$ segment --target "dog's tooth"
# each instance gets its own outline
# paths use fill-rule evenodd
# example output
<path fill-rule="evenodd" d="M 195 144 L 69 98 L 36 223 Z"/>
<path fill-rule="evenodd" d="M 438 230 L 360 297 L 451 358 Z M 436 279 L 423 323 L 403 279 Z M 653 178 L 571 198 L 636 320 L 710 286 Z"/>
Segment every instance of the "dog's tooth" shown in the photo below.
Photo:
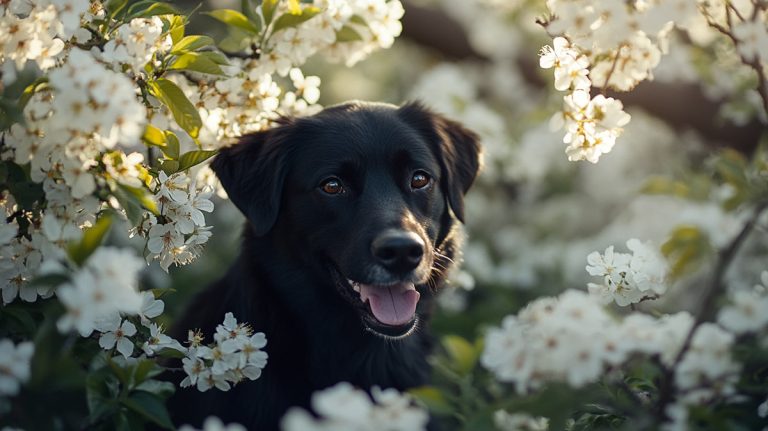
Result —
<path fill-rule="evenodd" d="M 358 292 L 359 294 L 360 292 L 360 288 L 359 284 L 356 283 L 352 285 L 354 291 Z"/>

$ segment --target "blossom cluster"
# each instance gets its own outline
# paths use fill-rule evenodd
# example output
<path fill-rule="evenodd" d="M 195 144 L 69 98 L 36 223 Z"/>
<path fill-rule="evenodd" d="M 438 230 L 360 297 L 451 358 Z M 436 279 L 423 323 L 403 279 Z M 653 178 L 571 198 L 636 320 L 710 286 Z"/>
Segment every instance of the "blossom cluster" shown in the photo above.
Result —
<path fill-rule="evenodd" d="M 736 335 L 758 332 L 768 327 L 768 271 L 763 271 L 761 277 L 762 284 L 755 285 L 752 289 L 743 289 L 730 292 L 729 297 L 729 302 L 719 310 L 718 321 L 720 325 Z"/>
<path fill-rule="evenodd" d="M 268 354 L 261 350 L 267 343 L 264 333 L 254 333 L 252 328 L 247 324 L 238 322 L 232 313 L 226 313 L 223 323 L 217 326 L 216 332 L 213 336 L 215 343 L 210 346 L 203 344 L 203 335 L 197 332 L 190 331 L 188 341 L 190 345 L 185 357 L 182 361 L 184 371 L 187 375 L 181 383 L 181 387 L 195 386 L 200 391 L 204 392 L 214 387 L 223 391 L 228 391 L 233 385 L 245 379 L 256 380 L 261 376 L 261 370 L 266 366 Z"/>
<path fill-rule="evenodd" d="M 628 240 L 626 245 L 633 254 L 614 252 L 614 246 L 609 246 L 604 253 L 594 252 L 587 256 L 588 265 L 586 269 L 590 275 L 601 278 L 602 283 L 589 283 L 588 288 L 590 293 L 599 297 L 605 303 L 615 302 L 620 306 L 638 303 L 644 300 L 657 298 L 665 293 L 667 289 L 668 266 L 664 258 L 655 246 L 648 242 L 643 242 L 635 238 Z"/>
<path fill-rule="evenodd" d="M 564 109 L 553 116 L 551 126 L 554 130 L 565 128 L 566 132 L 563 142 L 567 144 L 566 151 L 569 160 L 573 161 L 585 159 L 593 163 L 597 163 L 601 155 L 611 151 L 624 126 L 630 121 L 630 116 L 624 111 L 621 101 L 600 94 L 594 97 L 590 96 L 592 83 L 589 77 L 590 62 L 588 58 L 572 47 L 569 41 L 562 37 L 556 37 L 553 42 L 553 47 L 546 46 L 542 49 L 540 57 L 540 66 L 545 69 L 554 68 L 555 89 L 569 92 L 564 98 Z"/>
<path fill-rule="evenodd" d="M 429 417 L 426 411 L 414 405 L 412 399 L 406 394 L 402 394 L 394 389 L 383 389 L 373 386 L 370 396 L 364 391 L 356 388 L 348 383 L 342 382 L 330 388 L 314 393 L 311 400 L 312 409 L 320 417 L 315 417 L 303 409 L 296 407 L 290 409 L 282 419 L 281 427 L 282 431 L 301 431 L 308 430 L 325 431 L 378 431 L 382 430 L 399 431 L 416 431 L 425 430 Z"/>
<path fill-rule="evenodd" d="M 204 212 L 212 212 L 215 206 L 209 199 L 213 192 L 209 187 L 198 189 L 196 182 L 192 180 L 183 172 L 178 172 L 169 176 L 161 171 L 157 177 L 155 187 L 156 191 L 155 196 L 159 212 L 158 217 L 148 213 L 146 220 L 137 231 L 148 239 L 145 254 L 147 262 L 158 259 L 163 270 L 167 271 L 171 264 L 185 264 L 195 259 L 202 252 L 202 247 L 211 236 L 210 226 L 206 226 Z"/>
<path fill-rule="evenodd" d="M 556 90 L 569 91 L 564 100 L 564 109 L 554 117 L 553 127 L 566 129 L 565 143 L 569 144 L 566 150 L 570 161 L 584 159 L 596 163 L 601 155 L 610 151 L 621 132 L 621 127 L 629 121 L 629 116 L 623 112 L 621 102 L 605 97 L 590 103 L 590 87 L 629 91 L 642 81 L 654 79 L 653 72 L 659 65 L 664 54 L 668 53 L 675 29 L 686 31 L 694 42 L 706 45 L 709 35 L 701 29 L 709 27 L 729 36 L 744 63 L 753 67 L 755 72 L 765 75 L 762 66 L 768 57 L 768 25 L 768 18 L 761 6 L 747 1 L 701 1 L 683 0 L 615 2 L 608 0 L 547 0 L 550 17 L 542 22 L 548 33 L 554 37 L 553 47 L 545 46 L 541 57 L 541 68 L 554 68 Z M 605 112 L 613 112 L 613 117 L 604 130 L 595 130 L 592 124 L 603 119 L 602 114 L 592 116 L 589 108 L 592 103 L 604 106 Z"/>
<path fill-rule="evenodd" d="M 219 418 L 215 417 L 209 417 L 204 420 L 202 429 L 199 431 L 246 431 L 245 427 L 239 424 L 234 423 L 225 425 Z M 197 429 L 189 425 L 185 425 L 181 427 L 180 426 L 179 431 L 198 431 Z"/>
<path fill-rule="evenodd" d="M 642 314 L 633 314 L 619 322 L 609 315 L 597 299 L 582 291 L 568 290 L 556 298 L 546 297 L 535 300 L 516 315 L 507 316 L 503 321 L 501 328 L 492 328 L 486 336 L 486 346 L 481 359 L 483 365 L 494 373 L 500 381 L 513 382 L 518 392 L 524 393 L 530 389 L 538 389 L 546 380 L 564 381 L 577 388 L 599 379 L 607 368 L 625 363 L 633 352 L 658 353 L 664 363 L 672 363 L 693 323 L 692 317 L 684 312 L 656 319 Z"/>
<path fill-rule="evenodd" d="M 73 37 L 80 27 L 81 20 L 90 8 L 90 0 L 46 0 L 33 2 L 18 0 L 0 3 L 0 64 L 8 60 L 12 61 L 16 68 L 22 69 L 28 61 L 35 62 L 41 70 L 45 70 L 54 66 L 59 56 L 65 48 L 65 41 Z M 15 76 L 12 68 L 8 67 L 2 70 Z"/>
<path fill-rule="evenodd" d="M 34 353 L 34 347 L 33 343 L 28 341 L 15 344 L 10 339 L 2 339 L 0 342 L 0 396 L 12 396 L 18 394 L 20 389 L 20 385 L 28 380 L 30 376 L 31 359 Z"/>
<path fill-rule="evenodd" d="M 516 315 L 505 317 L 501 328 L 492 328 L 488 333 L 481 361 L 500 381 L 514 383 L 519 394 L 540 388 L 546 381 L 563 381 L 574 387 L 580 387 L 611 375 L 609 371 L 640 355 L 658 357 L 661 365 L 674 370 L 674 384 L 681 395 L 675 404 L 668 406 L 675 421 L 687 418 L 687 406 L 701 405 L 715 399 L 733 395 L 741 367 L 731 355 L 735 336 L 714 323 L 704 323 L 694 327 L 694 319 L 687 311 L 655 318 L 645 314 L 633 313 L 621 319 L 610 316 L 594 297 L 579 291 L 569 290 L 555 298 L 538 298 Z M 686 339 L 690 336 L 690 344 L 686 345 Z"/>
<path fill-rule="evenodd" d="M 375 50 L 381 48 L 389 48 L 402 30 L 401 20 L 404 10 L 399 0 L 354 0 L 350 1 L 336 0 L 316 0 L 310 5 L 319 8 L 320 15 L 308 21 L 306 26 L 276 31 L 263 49 L 267 54 L 267 60 L 259 64 L 262 73 L 278 72 L 282 76 L 286 75 L 291 65 L 301 65 L 312 55 L 320 50 L 326 50 L 330 61 L 343 61 L 348 66 L 352 66 Z M 337 32 L 346 27 L 351 29 L 356 35 L 351 42 L 342 43 L 338 42 Z"/>
<path fill-rule="evenodd" d="M 172 45 L 171 35 L 163 31 L 163 24 L 159 17 L 150 18 L 135 18 L 125 25 L 119 27 L 111 39 L 103 46 L 103 50 L 93 50 L 94 55 L 106 64 L 118 71 L 122 69 L 122 66 L 127 66 L 136 77 L 144 73 L 144 66 L 155 58 L 158 52 L 163 53 L 169 51 Z"/>
<path fill-rule="evenodd" d="M 125 145 L 138 143 L 146 123 L 145 110 L 137 98 L 134 84 L 125 76 L 111 71 L 96 61 L 88 52 L 78 49 L 72 49 L 63 66 L 49 71 L 49 78 L 52 91 L 36 93 L 25 108 L 25 125 L 15 124 L 6 138 L 9 150 L 3 156 L 19 164 L 31 163 L 31 178 L 38 182 L 53 174 L 70 186 L 72 197 L 81 198 L 94 192 L 97 183 L 92 171 L 98 164 L 102 152 L 113 148 L 118 144 Z"/>
<path fill-rule="evenodd" d="M 90 336 L 94 329 L 104 328 L 104 322 L 120 321 L 120 315 L 137 315 L 141 310 L 143 299 L 138 289 L 138 274 L 145 267 L 144 262 L 129 249 L 123 249 L 112 247 L 99 247 L 88 259 L 83 266 L 71 275 L 71 280 L 56 289 L 56 296 L 67 310 L 57 323 L 59 330 L 65 332 L 75 329 L 84 337 Z M 131 332 L 129 327 L 125 327 L 126 332 Z M 113 331 L 118 329 L 109 327 Z"/>
<path fill-rule="evenodd" d="M 500 431 L 545 431 L 549 430 L 549 419 L 542 417 L 533 417 L 524 413 L 510 413 L 504 410 L 499 410 L 495 412 L 493 417 L 496 428 Z"/>

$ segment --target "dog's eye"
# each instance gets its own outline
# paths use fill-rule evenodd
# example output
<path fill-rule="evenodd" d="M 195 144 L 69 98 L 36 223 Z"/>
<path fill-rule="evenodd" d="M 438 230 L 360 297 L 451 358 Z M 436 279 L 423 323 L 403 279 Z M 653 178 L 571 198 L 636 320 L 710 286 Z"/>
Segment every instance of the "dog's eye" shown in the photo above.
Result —
<path fill-rule="evenodd" d="M 327 194 L 334 195 L 339 194 L 344 192 L 344 188 L 340 180 L 336 178 L 329 178 L 323 182 L 320 186 L 323 192 Z"/>
<path fill-rule="evenodd" d="M 413 174 L 411 181 L 411 187 L 414 189 L 421 189 L 425 187 L 430 184 L 431 179 L 424 171 L 418 171 Z"/>

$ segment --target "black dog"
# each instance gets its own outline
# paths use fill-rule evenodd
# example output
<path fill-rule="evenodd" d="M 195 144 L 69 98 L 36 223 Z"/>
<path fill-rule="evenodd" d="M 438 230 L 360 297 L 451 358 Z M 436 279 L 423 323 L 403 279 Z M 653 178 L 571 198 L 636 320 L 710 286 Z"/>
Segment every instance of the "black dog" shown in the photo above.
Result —
<path fill-rule="evenodd" d="M 177 423 L 199 424 L 208 415 L 218 416 L 226 422 L 239 422 L 254 430 L 275 430 L 288 406 L 308 406 L 311 393 L 343 381 L 367 389 L 374 385 L 402 390 L 427 383 L 431 371 L 426 359 L 433 345 L 426 330 L 433 299 L 457 253 L 456 219 L 464 221 L 463 198 L 479 169 L 478 136 L 461 126 L 414 103 L 401 106 L 355 102 L 331 107 L 311 117 L 284 121 L 276 128 L 243 137 L 238 144 L 222 150 L 211 165 L 231 199 L 248 218 L 241 255 L 225 277 L 196 298 L 178 328 L 201 328 L 209 337 L 228 311 L 267 336 L 268 364 L 259 380 L 242 382 L 226 393 L 213 389 L 202 394 L 193 388 L 179 389 L 169 405 Z"/>

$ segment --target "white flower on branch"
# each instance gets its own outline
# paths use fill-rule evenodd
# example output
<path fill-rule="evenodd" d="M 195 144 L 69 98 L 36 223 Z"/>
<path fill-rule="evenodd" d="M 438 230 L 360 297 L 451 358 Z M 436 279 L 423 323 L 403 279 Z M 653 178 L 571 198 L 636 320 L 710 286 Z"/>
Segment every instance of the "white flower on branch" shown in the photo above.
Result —
<path fill-rule="evenodd" d="M 206 391 L 214 387 L 223 391 L 229 390 L 232 384 L 236 384 L 243 379 L 256 380 L 261 376 L 261 370 L 266 366 L 268 354 L 260 349 L 266 346 L 266 339 L 263 333 L 254 333 L 248 324 L 238 323 L 233 313 L 226 313 L 223 323 L 217 326 L 214 336 L 215 343 L 209 346 L 202 345 L 202 335 L 193 331 L 189 331 L 189 339 L 190 347 L 186 353 L 186 357 L 182 361 L 184 370 L 187 375 L 181 383 L 181 387 L 196 386 L 199 391 Z"/>
<path fill-rule="evenodd" d="M 234 423 L 226 425 L 217 417 L 207 417 L 203 423 L 203 427 L 200 431 L 246 431 L 245 427 L 239 424 Z M 180 426 L 179 431 L 199 431 L 196 429 L 188 425 L 185 425 L 181 427 Z"/>
<path fill-rule="evenodd" d="M 149 62 L 157 51 L 168 51 L 172 44 L 170 35 L 163 32 L 163 24 L 159 17 L 134 18 L 128 24 L 118 27 L 115 36 L 104 45 L 103 51 L 99 55 L 101 60 L 111 65 L 114 70 L 120 70 L 120 65 L 128 65 L 136 76 L 143 71 L 143 67 Z"/>
<path fill-rule="evenodd" d="M 765 20 L 758 19 L 739 22 L 734 24 L 732 30 L 734 36 L 739 42 L 736 46 L 740 54 L 749 61 L 757 61 L 768 62 L 768 25 Z"/>
<path fill-rule="evenodd" d="M 164 349 L 171 349 L 186 353 L 186 349 L 178 341 L 163 333 L 162 328 L 156 324 L 151 322 L 146 326 L 150 331 L 150 335 L 147 341 L 141 347 L 144 352 L 147 356 L 153 356 Z"/>
<path fill-rule="evenodd" d="M 608 368 L 622 364 L 635 352 L 650 355 L 660 355 L 662 362 L 668 365 L 674 361 L 693 322 L 689 313 L 681 313 L 656 319 L 646 315 L 635 313 L 621 321 L 613 319 L 594 298 L 582 291 L 568 290 L 556 298 L 540 298 L 532 302 L 515 316 L 508 316 L 503 320 L 501 328 L 492 328 L 486 335 L 485 349 L 481 357 L 481 363 L 501 381 L 514 383 L 518 393 L 540 388 L 546 381 L 563 381 L 574 387 L 580 387 L 598 380 Z"/>
<path fill-rule="evenodd" d="M 637 303 L 645 299 L 655 298 L 665 293 L 667 288 L 667 281 L 668 267 L 663 257 L 656 247 L 649 243 L 644 243 L 637 239 L 629 239 L 626 246 L 634 253 L 632 254 L 614 252 L 614 246 L 608 247 L 602 255 L 598 252 L 591 253 L 587 258 L 588 263 L 586 270 L 590 275 L 602 278 L 602 283 L 589 283 L 588 288 L 590 293 L 599 297 L 605 303 L 615 302 L 621 306 Z"/>
<path fill-rule="evenodd" d="M 757 285 L 751 290 L 740 290 L 729 293 L 729 303 L 720 310 L 718 316 L 718 323 L 731 332 L 738 335 L 750 332 L 756 332 L 768 327 L 768 271 L 763 271 L 761 277 L 762 285 Z"/>
<path fill-rule="evenodd" d="M 716 396 L 725 396 L 735 394 L 735 384 L 739 381 L 740 364 L 736 363 L 732 357 L 730 352 L 734 342 L 734 336 L 713 323 L 704 323 L 697 328 L 694 334 L 689 348 L 678 365 L 675 369 L 675 384 L 682 393 L 681 401 L 688 404 L 701 404 L 710 400 Z"/>
<path fill-rule="evenodd" d="M 96 329 L 102 333 L 99 339 L 99 344 L 103 349 L 108 350 L 115 348 L 121 354 L 126 358 L 131 356 L 134 348 L 134 344 L 129 337 L 134 336 L 137 330 L 134 324 L 127 320 L 122 320 L 118 313 L 97 323 Z"/>
<path fill-rule="evenodd" d="M 494 424 L 499 431 L 545 431 L 549 430 L 549 419 L 542 417 L 533 417 L 524 413 L 509 413 L 504 410 L 497 410 L 494 414 Z"/>
<path fill-rule="evenodd" d="M 143 325 L 149 327 L 150 320 L 161 315 L 164 311 L 165 305 L 163 301 L 159 299 L 155 299 L 154 293 L 147 291 L 141 292 L 142 303 L 138 314 Z"/>
<path fill-rule="evenodd" d="M 57 288 L 56 295 L 66 308 L 66 312 L 57 323 L 60 331 L 64 332 L 75 329 L 83 336 L 89 336 L 100 320 L 113 318 L 118 312 L 128 315 L 136 315 L 141 311 L 142 298 L 138 290 L 138 274 L 145 264 L 128 249 L 120 249 L 112 247 L 100 247 L 89 257 L 84 266 L 73 274 L 71 281 Z"/>
<path fill-rule="evenodd" d="M 282 419 L 281 426 L 282 431 L 325 430 L 374 431 L 382 430 L 399 431 L 416 431 L 425 430 L 428 419 L 427 413 L 422 409 L 414 406 L 410 397 L 393 389 L 372 388 L 370 397 L 365 391 L 355 388 L 346 381 L 324 390 L 314 393 L 311 400 L 312 409 L 320 416 L 316 418 L 304 410 L 296 407 L 290 409 Z"/>
<path fill-rule="evenodd" d="M 32 357 L 34 353 L 34 346 L 32 342 L 28 341 L 22 342 L 15 345 L 10 339 L 2 339 L 0 342 L 0 396 L 12 396 L 18 394 L 21 383 L 28 381 L 30 374 L 30 365 Z"/>

